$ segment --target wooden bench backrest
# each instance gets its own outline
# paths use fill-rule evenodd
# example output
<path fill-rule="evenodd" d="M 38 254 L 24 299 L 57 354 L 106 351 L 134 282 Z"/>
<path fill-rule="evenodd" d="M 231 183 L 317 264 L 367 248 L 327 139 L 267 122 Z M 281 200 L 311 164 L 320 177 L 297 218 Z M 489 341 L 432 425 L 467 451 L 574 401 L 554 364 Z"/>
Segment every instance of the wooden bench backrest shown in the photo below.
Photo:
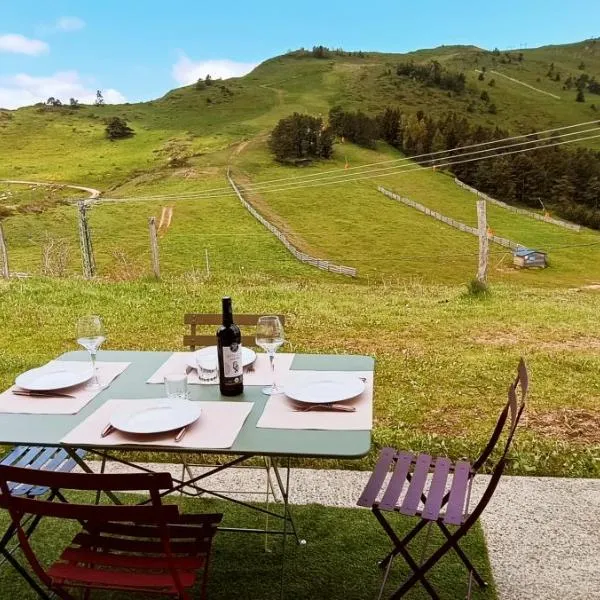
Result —
<path fill-rule="evenodd" d="M 190 333 L 183 336 L 183 345 L 188 347 L 193 351 L 198 347 L 216 345 L 216 329 L 222 322 L 222 314 L 189 313 L 184 315 L 184 324 L 190 326 Z M 258 318 L 263 315 L 253 314 L 234 314 L 234 321 L 240 328 L 242 332 L 242 345 L 247 347 L 251 346 L 255 346 L 255 330 Z M 212 326 L 212 333 L 198 333 L 197 329 L 199 325 L 204 331 L 208 331 L 210 326 Z M 285 315 L 277 315 L 284 326 L 285 326 Z"/>

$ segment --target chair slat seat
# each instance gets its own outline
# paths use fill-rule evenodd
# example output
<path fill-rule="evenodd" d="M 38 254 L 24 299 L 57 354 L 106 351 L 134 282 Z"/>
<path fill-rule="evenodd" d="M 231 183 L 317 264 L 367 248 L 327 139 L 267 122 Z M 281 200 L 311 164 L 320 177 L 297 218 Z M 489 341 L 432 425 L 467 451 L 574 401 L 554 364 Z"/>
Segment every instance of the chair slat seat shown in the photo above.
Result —
<path fill-rule="evenodd" d="M 123 572 L 112 570 L 102 570 L 66 564 L 55 564 L 48 569 L 48 574 L 55 583 L 62 586 L 89 587 L 91 583 L 95 588 L 143 591 L 160 591 L 173 594 L 178 593 L 171 573 L 143 573 L 131 571 Z M 190 571 L 179 571 L 182 586 L 187 589 L 194 585 L 196 578 L 195 572 Z"/>
<path fill-rule="evenodd" d="M 449 518 L 445 511 L 441 513 L 448 481 L 452 481 L 454 491 L 453 502 L 459 508 L 461 499 L 465 500 L 469 481 L 473 474 L 470 463 L 466 461 L 454 462 L 445 457 L 432 458 L 429 454 L 414 454 L 404 451 L 397 452 L 391 448 L 386 448 L 381 451 L 380 457 L 373 472 L 357 502 L 357 506 L 374 507 L 382 511 L 395 511 L 408 516 L 419 516 L 428 520 L 441 519 L 447 523 L 454 524 L 457 512 L 463 513 L 465 511 L 451 511 Z M 401 503 L 398 502 L 407 483 L 408 487 Z M 386 478 L 392 465 L 394 465 L 393 471 L 386 484 Z M 378 503 L 376 498 L 383 492 L 381 499 Z M 427 481 L 431 481 L 429 489 L 426 490 Z M 423 502 L 425 505 L 423 510 L 418 509 Z"/>
<path fill-rule="evenodd" d="M 463 523 L 465 511 L 465 506 L 470 475 L 470 464 L 466 461 L 459 461 L 456 466 L 448 501 L 444 522 L 450 525 L 459 525 Z"/>
<path fill-rule="evenodd" d="M 427 454 L 420 454 L 414 463 L 414 470 L 411 475 L 410 482 L 408 489 L 401 506 L 399 508 L 399 512 L 408 516 L 413 516 L 418 509 L 427 479 L 432 460 L 431 456 Z"/>
<path fill-rule="evenodd" d="M 439 516 L 443 501 L 446 489 L 446 485 L 452 463 L 447 457 L 438 457 L 435 461 L 435 467 L 427 497 L 422 514 L 423 518 L 430 520 L 437 520 Z"/>
<path fill-rule="evenodd" d="M 412 455 L 406 452 L 402 452 L 395 458 L 396 464 L 393 473 L 388 483 L 387 488 L 379 505 L 381 510 L 393 510 L 399 498 L 406 480 L 413 459 Z"/>
<path fill-rule="evenodd" d="M 98 565 L 125 568 L 143 569 L 147 570 L 154 569 L 168 570 L 167 559 L 163 556 L 145 556 L 121 554 L 114 554 L 109 552 L 91 549 L 72 548 L 68 548 L 61 555 L 60 560 L 71 563 L 87 563 L 91 565 Z M 195 557 L 183 556 L 185 557 L 173 557 L 172 561 L 175 568 L 187 570 L 194 570 L 202 568 L 205 563 L 205 558 L 201 556 Z"/>

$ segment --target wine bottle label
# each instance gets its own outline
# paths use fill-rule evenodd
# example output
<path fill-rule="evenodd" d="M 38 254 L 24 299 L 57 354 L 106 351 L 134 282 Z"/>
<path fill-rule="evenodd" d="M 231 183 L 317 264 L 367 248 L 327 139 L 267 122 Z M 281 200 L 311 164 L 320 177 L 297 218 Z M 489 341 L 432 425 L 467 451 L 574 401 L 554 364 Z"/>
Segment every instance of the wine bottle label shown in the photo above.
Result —
<path fill-rule="evenodd" d="M 233 344 L 228 347 L 223 347 L 223 365 L 224 377 L 234 379 L 238 382 L 237 378 L 241 379 L 243 371 L 242 356 L 242 346 L 238 344 Z"/>

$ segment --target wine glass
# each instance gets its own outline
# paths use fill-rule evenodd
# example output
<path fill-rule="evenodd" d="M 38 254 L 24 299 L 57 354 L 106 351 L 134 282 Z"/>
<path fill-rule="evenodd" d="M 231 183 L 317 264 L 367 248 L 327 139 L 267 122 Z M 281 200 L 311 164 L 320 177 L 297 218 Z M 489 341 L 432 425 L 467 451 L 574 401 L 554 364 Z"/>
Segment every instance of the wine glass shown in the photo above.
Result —
<path fill-rule="evenodd" d="M 76 334 L 77 342 L 89 352 L 91 358 L 93 373 L 93 378 L 87 387 L 90 389 L 101 389 L 102 386 L 98 380 L 96 366 L 96 357 L 97 351 L 106 338 L 102 321 L 100 317 L 95 315 L 89 315 L 80 318 L 77 323 L 76 330 Z"/>
<path fill-rule="evenodd" d="M 273 376 L 273 384 L 262 389 L 262 392 L 267 395 L 278 394 L 283 393 L 282 388 L 278 387 L 276 382 L 275 375 L 274 359 L 276 350 L 284 343 L 284 332 L 282 324 L 277 316 L 262 316 L 258 318 L 256 333 L 256 344 L 264 350 L 268 354 Z"/>

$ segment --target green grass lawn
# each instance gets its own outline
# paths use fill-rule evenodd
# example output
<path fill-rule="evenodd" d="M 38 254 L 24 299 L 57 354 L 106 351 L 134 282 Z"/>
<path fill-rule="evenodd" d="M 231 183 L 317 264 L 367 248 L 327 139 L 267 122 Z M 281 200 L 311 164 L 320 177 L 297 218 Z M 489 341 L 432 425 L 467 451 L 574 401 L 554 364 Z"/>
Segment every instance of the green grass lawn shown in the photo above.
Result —
<path fill-rule="evenodd" d="M 231 275 L 196 281 L 183 277 L 163 281 L 87 282 L 76 280 L 36 279 L 0 283 L 0 386 L 9 386 L 17 374 L 75 348 L 73 325 L 81 314 L 96 313 L 104 318 L 108 334 L 107 349 L 181 350 L 184 312 L 218 312 L 221 295 L 232 295 L 237 313 L 285 313 L 287 337 L 294 352 L 370 354 L 376 358 L 374 444 L 372 453 L 364 460 L 342 463 L 314 461 L 308 465 L 370 469 L 378 448 L 386 445 L 459 457 L 477 455 L 487 440 L 502 405 L 520 355 L 525 357 L 531 371 L 532 385 L 526 416 L 515 444 L 515 458 L 508 471 L 518 474 L 600 477 L 600 447 L 598 410 L 600 357 L 596 338 L 598 290 L 560 290 L 496 284 L 490 297 L 479 300 L 466 296 L 464 286 L 399 283 L 371 286 L 328 276 L 310 281 L 257 274 Z"/>
<path fill-rule="evenodd" d="M 390 549 L 390 543 L 371 513 L 367 510 L 331 508 L 317 505 L 293 506 L 293 513 L 297 527 L 307 541 L 307 546 L 298 546 L 290 536 L 287 540 L 284 569 L 284 597 L 305 600 L 324 598 L 335 600 L 362 600 L 376 597 L 383 574 L 376 564 Z M 280 538 L 270 537 L 271 552 L 265 553 L 263 536 L 222 532 L 216 536 L 208 593 L 210 600 L 241 598 L 249 600 L 274 600 L 280 597 L 281 582 L 282 550 Z M 455 600 L 466 593 L 468 575 L 455 555 L 448 554 L 431 573 L 430 580 L 444 600 Z M 55 559 L 60 548 L 68 542 L 79 526 L 46 519 L 34 535 L 34 546 L 41 557 L 48 562 Z M 181 507 L 188 512 L 224 512 L 224 526 L 264 526 L 264 520 L 230 503 L 201 500 L 184 500 Z M 472 598 L 494 600 L 496 595 L 481 528 L 476 526 L 461 544 L 490 585 L 484 592 L 475 587 Z M 4 597 L 32 600 L 38 598 L 7 564 L 0 572 L 0 582 Z M 387 588 L 390 592 L 410 574 L 408 568 L 397 558 Z M 132 594 L 100 591 L 92 595 L 99 600 L 123 600 L 132 598 Z M 399 516 L 396 520 L 400 532 L 406 531 L 414 524 L 414 520 Z M 415 600 L 429 598 L 423 587 L 416 586 L 408 597 Z M 429 542 L 429 552 L 441 543 L 441 534 L 434 529 Z M 418 552 L 425 536 L 418 536 L 412 546 L 412 552 Z M 4 513 L 0 517 L 0 526 L 6 527 L 6 517 Z"/>

